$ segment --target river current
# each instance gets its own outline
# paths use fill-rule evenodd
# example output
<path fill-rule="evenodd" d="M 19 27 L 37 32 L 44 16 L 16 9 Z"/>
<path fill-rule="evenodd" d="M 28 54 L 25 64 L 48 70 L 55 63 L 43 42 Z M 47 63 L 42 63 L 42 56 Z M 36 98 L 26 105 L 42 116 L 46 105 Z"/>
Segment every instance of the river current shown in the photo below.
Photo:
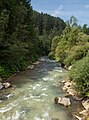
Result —
<path fill-rule="evenodd" d="M 40 62 L 37 66 L 36 64 L 35 67 L 33 70 L 29 70 L 29 69 L 23 72 L 22 72 L 15 76 L 11 78 L 13 87 L 8 89 L 5 91 L 6 97 L 6 99 L 0 101 L 0 120 L 74 120 L 73 116 L 71 114 L 68 110 L 70 108 L 66 108 L 63 106 L 54 104 L 54 98 L 57 96 L 64 96 L 64 94 L 61 88 L 61 82 L 64 78 L 66 73 L 66 71 L 61 68 L 59 63 L 57 63 L 46 58 L 42 58 L 41 57 Z"/>

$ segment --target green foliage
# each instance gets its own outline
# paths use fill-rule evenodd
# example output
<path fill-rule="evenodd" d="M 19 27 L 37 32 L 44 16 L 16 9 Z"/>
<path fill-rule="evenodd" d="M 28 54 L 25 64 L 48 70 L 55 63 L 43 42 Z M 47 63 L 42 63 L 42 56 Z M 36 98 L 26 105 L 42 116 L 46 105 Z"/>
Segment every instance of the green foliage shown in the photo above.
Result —
<path fill-rule="evenodd" d="M 60 37 L 59 36 L 55 36 L 52 40 L 51 49 L 51 51 L 55 51 L 55 50 L 60 39 Z"/>
<path fill-rule="evenodd" d="M 50 50 L 51 40 L 48 40 L 48 39 L 47 35 L 42 35 L 44 36 L 39 36 L 39 43 L 40 51 L 42 54 L 43 55 L 48 55 L 48 54 Z"/>
<path fill-rule="evenodd" d="M 74 84 L 75 82 L 75 87 L 77 91 L 81 94 L 86 96 L 87 95 L 88 97 L 89 91 L 89 57 L 84 57 L 84 58 L 76 62 L 73 66 L 70 72 L 69 76 L 72 81 L 73 79 Z"/>
<path fill-rule="evenodd" d="M 67 21 L 67 24 L 72 27 L 77 27 L 77 22 L 79 21 L 75 18 L 77 17 L 71 16 L 69 21 Z"/>
<path fill-rule="evenodd" d="M 68 22 L 67 21 L 67 25 L 66 27 L 63 31 L 61 35 L 61 36 L 57 37 L 59 36 L 53 38 L 52 40 L 51 51 L 49 55 L 51 56 L 49 57 L 52 57 L 56 59 L 56 61 L 60 61 L 60 62 L 68 67 L 68 66 L 73 65 L 73 67 L 71 71 L 70 72 L 70 78 L 75 84 L 75 88 L 79 93 L 88 97 L 89 97 L 89 35 L 86 34 L 88 34 L 88 30 L 87 25 L 85 25 L 82 27 L 77 25 L 77 20 L 76 18 L 72 16 Z"/>
<path fill-rule="evenodd" d="M 49 54 L 49 58 L 51 59 L 55 59 L 55 51 L 58 43 L 60 39 L 60 37 L 59 36 L 55 36 L 52 40 L 51 48 L 51 52 Z"/>
<path fill-rule="evenodd" d="M 89 36 L 89 27 L 87 27 L 87 24 L 84 24 L 82 28 L 83 33 L 88 34 Z"/>
<path fill-rule="evenodd" d="M 50 15 L 41 13 L 39 13 L 36 11 L 33 12 L 34 23 L 35 29 L 38 30 L 38 34 L 41 36 L 45 34 L 50 35 L 48 34 L 52 34 L 52 37 L 58 35 L 59 35 L 63 32 L 62 31 L 66 26 L 66 25 L 63 20 L 58 17 L 54 17 Z"/>
<path fill-rule="evenodd" d="M 46 14 L 41 13 L 41 14 L 37 12 L 32 10 L 31 1 L 29 0 L 1 0 L 0 3 L 0 45 L 0 76 L 5 77 L 7 77 L 6 78 L 15 73 L 18 71 L 25 70 L 26 67 L 33 62 L 40 56 L 42 55 L 46 55 L 49 53 L 51 46 L 51 41 L 54 36 L 58 34 L 61 34 L 62 31 L 65 27 L 66 26 L 63 20 L 59 18 L 56 18 Z"/>
<path fill-rule="evenodd" d="M 4 77 L 8 77 L 17 71 L 24 70 L 27 66 L 30 63 L 36 59 L 38 53 L 37 49 L 38 45 L 36 39 L 36 37 L 33 24 L 33 17 L 32 15 L 33 11 L 29 0 L 29 4 L 26 0 L 16 0 L 12 1 L 10 0 L 8 1 L 4 0 L 6 1 L 1 0 L 0 15 L 0 67 L 1 65 L 0 72 L 0 76 Z M 34 48 L 35 45 L 35 50 Z"/>
<path fill-rule="evenodd" d="M 10 71 L 6 70 L 5 68 L 0 66 L 0 76 L 4 78 L 6 78 L 10 77 L 11 74 Z"/>
<path fill-rule="evenodd" d="M 55 58 L 54 54 L 55 56 L 55 53 L 54 52 L 50 52 L 48 56 L 49 56 L 50 59 L 54 60 Z"/>
<path fill-rule="evenodd" d="M 62 19 L 48 15 L 48 14 L 39 13 L 35 11 L 33 13 L 34 22 L 35 30 L 38 31 L 37 33 L 39 37 L 39 43 L 40 53 L 43 55 L 48 55 L 48 53 L 49 53 L 51 49 L 51 45 L 53 37 L 54 37 L 61 34 L 64 29 L 66 26 L 66 25 Z"/>
<path fill-rule="evenodd" d="M 55 57 L 56 61 L 58 61 L 62 62 L 65 58 L 67 54 L 65 50 L 65 45 L 64 44 L 66 43 L 63 42 L 62 41 L 60 46 L 60 42 L 58 45 L 55 51 Z"/>
<path fill-rule="evenodd" d="M 51 50 L 52 51 L 54 51 L 55 55 L 54 55 L 56 60 L 61 62 L 67 65 L 68 66 L 72 64 L 76 61 L 84 57 L 84 55 L 85 57 L 89 49 L 89 43 L 88 45 L 89 37 L 89 36 L 83 33 L 78 29 L 77 25 L 76 21 L 77 22 L 75 18 L 73 17 L 72 16 L 70 20 L 67 25 L 67 26 L 64 30 L 61 36 L 59 37 L 54 37 L 52 41 Z"/>
<path fill-rule="evenodd" d="M 64 64 L 66 64 L 68 66 L 72 65 L 75 61 L 79 60 L 86 56 L 87 52 L 89 48 L 87 49 L 85 45 L 80 45 L 82 46 L 75 46 L 70 49 L 70 51 L 68 51 L 68 55 L 67 56 L 64 60 Z"/>
<path fill-rule="evenodd" d="M 69 54 L 68 51 L 70 51 L 72 47 L 78 44 L 78 39 L 77 39 L 79 31 L 78 30 L 76 27 L 72 28 L 71 29 L 68 25 L 63 32 L 63 34 L 61 35 L 58 43 L 55 51 L 55 56 L 56 60 L 63 62 L 64 60 L 68 55 Z"/>

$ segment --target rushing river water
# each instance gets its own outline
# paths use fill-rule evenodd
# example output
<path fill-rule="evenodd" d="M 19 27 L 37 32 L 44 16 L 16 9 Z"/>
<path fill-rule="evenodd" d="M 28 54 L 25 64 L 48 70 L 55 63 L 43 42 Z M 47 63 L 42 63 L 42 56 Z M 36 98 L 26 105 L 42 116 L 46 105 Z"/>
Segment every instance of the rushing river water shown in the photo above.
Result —
<path fill-rule="evenodd" d="M 64 96 L 64 94 L 60 87 L 59 86 L 61 85 L 60 81 L 62 81 L 66 73 L 65 72 L 60 66 L 60 64 L 55 62 L 56 61 L 51 61 L 48 59 L 41 59 L 39 64 L 35 66 L 34 70 L 28 70 L 24 72 L 19 73 L 18 75 L 11 78 L 12 80 L 13 78 L 12 83 L 13 87 L 9 89 L 6 90 L 7 98 L 9 98 L 1 101 L 0 102 L 0 120 L 74 120 L 71 114 L 68 110 L 70 108 L 66 108 L 60 105 L 55 105 L 54 102 L 54 98 L 57 96 Z M 9 93 L 11 94 L 8 94 Z"/>

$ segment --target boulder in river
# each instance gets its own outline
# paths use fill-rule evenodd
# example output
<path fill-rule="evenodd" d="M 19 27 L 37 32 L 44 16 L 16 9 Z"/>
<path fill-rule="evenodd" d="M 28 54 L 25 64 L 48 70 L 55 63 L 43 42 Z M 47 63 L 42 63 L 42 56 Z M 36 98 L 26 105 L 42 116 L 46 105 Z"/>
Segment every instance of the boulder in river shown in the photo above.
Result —
<path fill-rule="evenodd" d="M 54 101 L 55 101 L 56 104 L 63 104 L 61 105 L 67 106 L 71 105 L 71 102 L 69 98 L 63 97 L 55 97 Z"/>
<path fill-rule="evenodd" d="M 11 87 L 11 84 L 7 82 L 6 82 L 4 83 L 3 84 L 4 88 L 8 88 Z"/>
<path fill-rule="evenodd" d="M 0 90 L 4 88 L 2 87 L 4 87 L 2 83 L 0 81 Z"/>
<path fill-rule="evenodd" d="M 1 96 L 0 95 L 0 100 L 4 100 L 8 99 L 14 95 L 13 93 L 7 93 L 9 94 L 5 94 Z"/>

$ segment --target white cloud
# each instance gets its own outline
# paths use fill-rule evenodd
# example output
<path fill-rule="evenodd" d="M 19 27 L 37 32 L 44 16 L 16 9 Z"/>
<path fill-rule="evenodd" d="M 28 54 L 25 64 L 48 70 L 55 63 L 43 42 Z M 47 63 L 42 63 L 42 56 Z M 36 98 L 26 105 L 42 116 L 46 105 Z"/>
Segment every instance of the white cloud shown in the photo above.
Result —
<path fill-rule="evenodd" d="M 66 20 L 70 19 L 70 18 L 72 15 L 76 17 L 78 19 L 78 23 L 82 25 L 86 23 L 87 24 L 89 25 L 89 20 L 88 22 L 89 15 L 88 11 L 78 10 L 73 11 L 63 10 L 63 6 L 61 7 L 59 8 L 61 9 L 56 9 L 55 11 L 51 12 L 51 15 L 62 18 L 63 19 L 66 21 Z M 88 6 L 87 7 L 88 9 Z M 57 10 L 58 10 L 58 11 L 57 12 Z"/>
<path fill-rule="evenodd" d="M 52 16 L 55 16 L 56 17 L 60 15 L 60 14 L 63 9 L 63 5 L 61 4 L 57 9 L 52 12 Z"/>
<path fill-rule="evenodd" d="M 84 19 L 87 15 L 89 17 L 88 13 L 89 15 L 88 11 L 79 10 L 71 11 L 65 10 L 67 11 L 63 10 L 63 6 L 62 4 L 59 8 L 52 12 L 51 10 L 51 14 L 52 16 L 61 17 L 69 17 L 73 15 L 73 16 L 78 17 L 84 17 Z"/>
<path fill-rule="evenodd" d="M 85 6 L 85 8 L 89 8 L 89 4 Z"/>
<path fill-rule="evenodd" d="M 86 11 L 78 10 L 80 11 L 62 11 L 60 12 L 60 16 L 72 16 L 70 15 L 79 16 L 83 16 L 81 17 L 85 16 L 84 17 L 88 15 L 88 11 L 84 12 Z"/>

